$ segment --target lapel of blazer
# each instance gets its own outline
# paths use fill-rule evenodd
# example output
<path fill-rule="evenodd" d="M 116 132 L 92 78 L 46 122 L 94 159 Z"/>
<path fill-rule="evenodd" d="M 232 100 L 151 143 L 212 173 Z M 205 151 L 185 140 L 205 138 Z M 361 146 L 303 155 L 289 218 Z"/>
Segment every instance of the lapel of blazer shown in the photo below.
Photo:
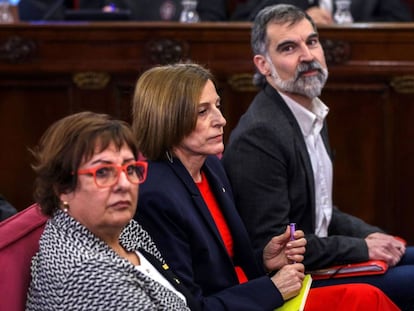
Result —
<path fill-rule="evenodd" d="M 333 163 L 334 160 L 334 153 L 331 149 L 329 142 L 329 138 L 328 134 L 327 123 L 325 119 L 324 125 L 321 131 L 321 136 L 325 147 L 327 151 L 328 155 Z"/>
<path fill-rule="evenodd" d="M 207 159 L 203 167 L 204 172 L 209 180 L 210 186 L 227 222 L 233 238 L 233 243 L 235 256 L 241 261 L 235 264 L 242 266 L 244 271 L 249 278 L 255 278 L 259 275 L 261 270 L 258 266 L 251 245 L 249 244 L 249 237 L 234 205 L 233 196 L 230 185 L 225 184 L 215 171 L 212 163 Z M 234 264 L 229 255 L 214 221 L 198 189 L 190 175 L 184 166 L 178 159 L 174 158 L 173 163 L 168 162 L 175 173 L 185 186 L 192 198 L 197 209 L 204 219 L 209 231 L 212 233 L 217 244 L 220 245 L 221 250 L 228 260 L 229 269 L 233 269 Z M 234 271 L 234 278 L 237 279 L 236 273 Z"/>
<path fill-rule="evenodd" d="M 141 248 L 139 248 L 140 253 L 160 272 L 160 274 L 164 276 L 172 285 L 175 289 L 183 294 L 186 298 L 188 307 L 193 311 L 196 310 L 201 310 L 199 305 L 191 293 L 181 282 L 178 278 L 169 267 L 167 264 L 164 264 L 155 257 L 155 256 Z"/>
<path fill-rule="evenodd" d="M 239 216 L 236 208 L 234 202 L 231 189 L 229 184 L 226 185 L 222 180 L 215 172 L 215 170 L 211 167 L 211 163 L 207 160 L 203 168 L 206 176 L 208 178 L 211 189 L 214 195 L 226 221 L 230 231 L 232 235 L 235 251 L 240 240 L 247 241 L 249 238 L 246 231 L 242 229 L 244 229 L 244 224 Z M 222 163 L 217 163 L 220 165 Z"/>
<path fill-rule="evenodd" d="M 250 280 L 257 277 L 264 272 L 259 266 L 249 239 L 250 239 L 240 216 L 239 215 L 235 205 L 233 195 L 230 184 L 227 181 L 226 177 L 221 178 L 215 173 L 215 169 L 211 167 L 212 163 L 208 159 L 204 166 L 204 170 L 207 177 L 210 181 L 210 186 L 220 207 L 224 217 L 225 218 L 232 236 L 233 241 L 234 259 L 233 265 L 241 266 Z M 221 165 L 223 164 L 219 163 L 217 164 Z"/>
<path fill-rule="evenodd" d="M 203 199 L 199 190 L 197 186 L 190 175 L 187 170 L 178 158 L 174 158 L 173 162 L 168 162 L 168 163 L 174 172 L 181 181 L 187 190 L 193 201 L 195 206 L 205 221 L 206 225 L 216 240 L 222 247 L 223 251 L 227 252 L 224 245 L 215 223 L 206 204 Z"/>
<path fill-rule="evenodd" d="M 270 93 L 272 97 L 276 99 L 277 104 L 287 119 L 292 128 L 292 132 L 294 133 L 293 139 L 299 153 L 303 165 L 305 169 L 306 174 L 306 178 L 307 190 L 311 201 L 312 215 L 312 222 L 315 226 L 315 193 L 314 176 L 311 162 L 310 158 L 303 135 L 299 125 L 295 117 L 292 112 L 283 99 L 275 89 L 272 86 L 268 85 L 266 87 L 266 92 Z"/>

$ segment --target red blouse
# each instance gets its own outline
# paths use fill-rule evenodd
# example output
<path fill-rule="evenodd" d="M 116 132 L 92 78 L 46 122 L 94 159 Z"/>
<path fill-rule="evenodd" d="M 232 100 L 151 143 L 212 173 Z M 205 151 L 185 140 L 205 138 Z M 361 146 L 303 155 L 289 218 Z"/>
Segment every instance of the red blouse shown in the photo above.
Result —
<path fill-rule="evenodd" d="M 221 210 L 212 192 L 209 184 L 206 178 L 204 173 L 202 171 L 202 182 L 196 183 L 215 223 L 219 232 L 223 242 L 230 257 L 233 259 L 234 255 L 233 244 L 233 240 L 231 232 L 229 228 Z M 248 280 L 244 272 L 241 267 L 235 266 L 235 270 L 240 284 L 245 282 Z"/>

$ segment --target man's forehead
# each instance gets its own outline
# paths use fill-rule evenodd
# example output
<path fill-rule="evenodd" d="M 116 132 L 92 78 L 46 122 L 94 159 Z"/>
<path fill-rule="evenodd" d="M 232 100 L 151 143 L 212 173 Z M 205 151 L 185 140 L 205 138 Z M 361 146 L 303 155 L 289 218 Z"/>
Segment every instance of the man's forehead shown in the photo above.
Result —
<path fill-rule="evenodd" d="M 289 41 L 306 40 L 310 36 L 314 35 L 315 31 L 311 23 L 305 18 L 300 21 L 294 24 L 289 23 L 279 24 L 273 23 L 269 23 L 267 29 L 267 33 L 269 41 L 275 43 L 285 41 Z"/>

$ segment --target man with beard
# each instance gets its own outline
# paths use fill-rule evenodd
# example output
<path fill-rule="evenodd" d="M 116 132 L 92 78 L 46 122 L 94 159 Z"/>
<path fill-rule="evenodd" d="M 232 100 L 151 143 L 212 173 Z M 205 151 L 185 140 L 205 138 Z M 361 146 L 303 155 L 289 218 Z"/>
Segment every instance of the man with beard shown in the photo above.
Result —
<path fill-rule="evenodd" d="M 403 309 L 409 310 L 414 296 L 414 289 L 410 284 L 414 278 L 414 247 L 405 247 L 404 243 L 385 233 L 378 227 L 372 226 L 355 217 L 341 211 L 332 205 L 332 182 L 333 172 L 325 118 L 330 109 L 318 98 L 328 77 L 327 65 L 314 22 L 306 13 L 292 5 L 277 5 L 267 7 L 258 13 L 253 25 L 251 41 L 257 72 L 255 82 L 264 85 L 232 133 L 224 153 L 223 162 L 233 188 L 237 207 L 246 225 L 255 248 L 261 251 L 271 237 L 282 233 L 287 223 L 293 222 L 304 232 L 308 243 L 303 263 L 308 271 L 336 264 L 352 263 L 375 259 L 386 261 L 391 268 L 383 275 L 345 278 L 315 281 L 316 286 L 339 283 L 366 282 L 379 287 Z"/>

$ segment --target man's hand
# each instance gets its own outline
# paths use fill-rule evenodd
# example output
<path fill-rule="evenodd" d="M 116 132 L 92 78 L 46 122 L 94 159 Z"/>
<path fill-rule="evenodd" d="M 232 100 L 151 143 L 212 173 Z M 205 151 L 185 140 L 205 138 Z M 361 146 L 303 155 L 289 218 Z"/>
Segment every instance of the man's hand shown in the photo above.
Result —
<path fill-rule="evenodd" d="M 304 237 L 304 233 L 300 230 L 296 230 L 294 234 L 295 240 L 290 241 L 290 229 L 288 225 L 286 231 L 282 234 L 278 236 L 273 237 L 265 247 L 263 251 L 263 257 L 264 265 L 267 271 L 272 271 L 281 269 L 284 266 L 290 263 L 297 262 L 302 262 L 304 258 L 303 254 L 305 253 L 306 240 Z"/>
<path fill-rule="evenodd" d="M 314 6 L 305 11 L 313 20 L 316 24 L 321 25 L 326 25 L 333 24 L 333 20 L 332 15 L 331 13 L 317 6 Z"/>
<path fill-rule="evenodd" d="M 382 233 L 377 232 L 369 235 L 365 238 L 368 248 L 369 255 L 369 259 L 378 260 L 382 260 L 388 263 L 389 266 L 394 266 L 398 263 L 405 252 L 405 244 L 401 241 L 390 235 Z"/>

